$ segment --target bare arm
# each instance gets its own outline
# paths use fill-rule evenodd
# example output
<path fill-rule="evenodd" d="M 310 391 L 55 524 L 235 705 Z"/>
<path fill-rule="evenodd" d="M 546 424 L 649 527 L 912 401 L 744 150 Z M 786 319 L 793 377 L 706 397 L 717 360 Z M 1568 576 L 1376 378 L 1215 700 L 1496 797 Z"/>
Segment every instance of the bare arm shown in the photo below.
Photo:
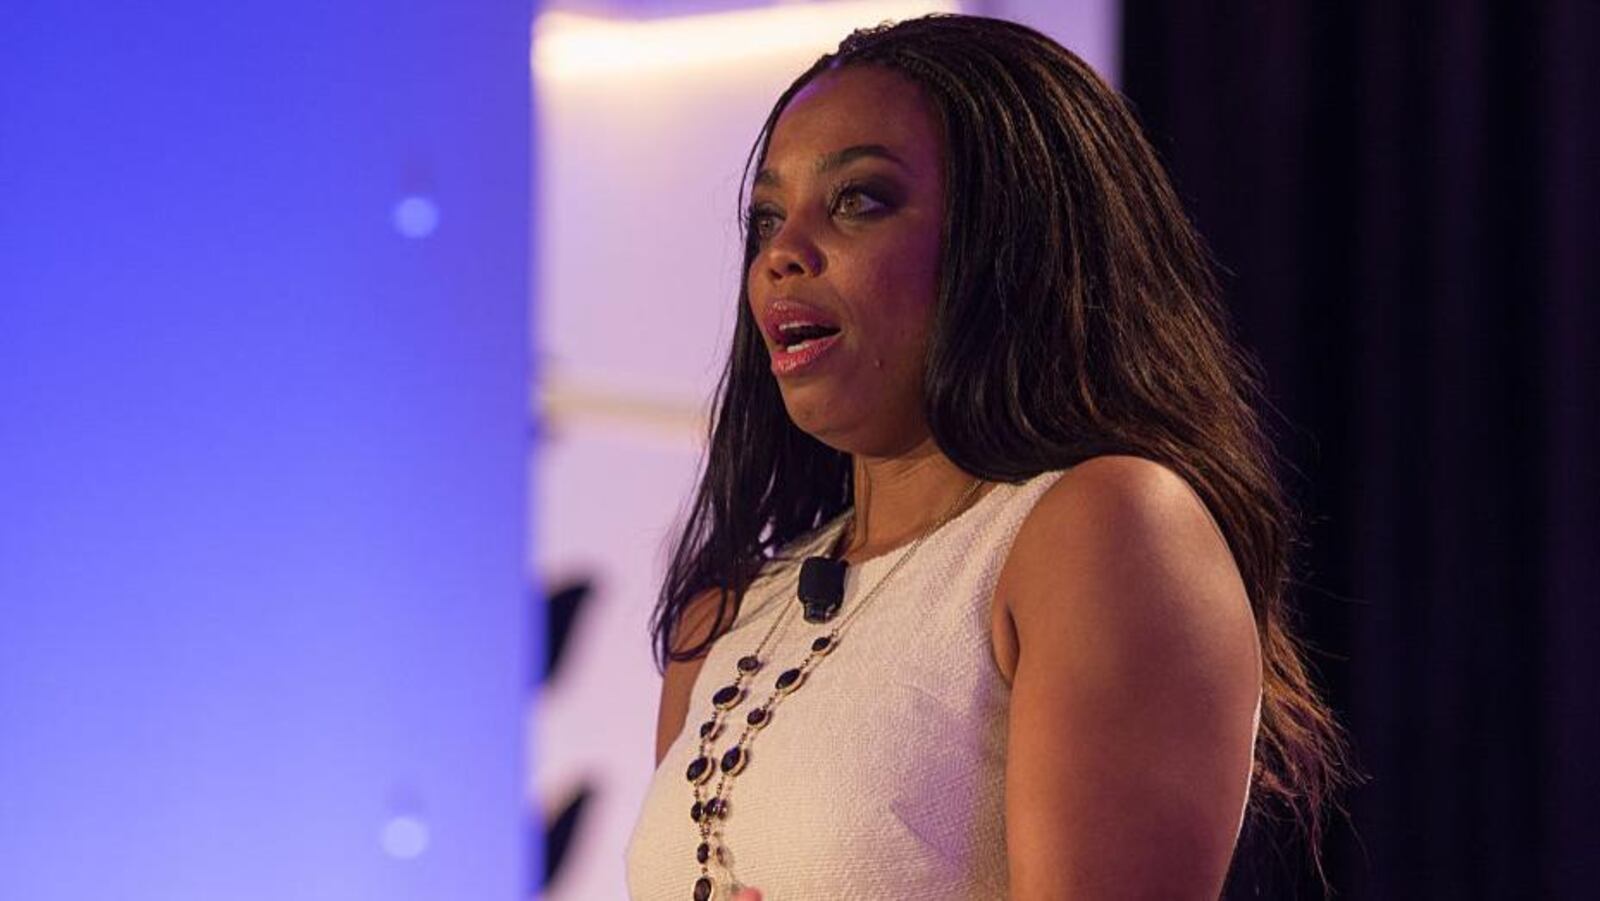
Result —
<path fill-rule="evenodd" d="M 704 655 L 689 661 L 669 661 L 664 672 L 656 731 L 655 762 L 658 767 L 667 751 L 685 725 L 692 688 L 705 659 Z M 681 650 L 693 647 L 701 642 L 708 633 L 715 620 L 720 593 L 714 589 L 697 595 L 686 606 L 674 650 Z"/>
<path fill-rule="evenodd" d="M 1042 497 L 1018 534 L 998 585 L 1014 623 L 1020 649 L 1012 689 L 1006 781 L 1006 833 L 1013 900 L 1019 901 L 1218 898 L 1231 857 L 1250 764 L 1253 715 L 1260 688 L 1260 660 L 1253 618 L 1234 559 L 1198 496 L 1174 471 L 1128 455 L 1090 459 L 1069 471 Z"/>

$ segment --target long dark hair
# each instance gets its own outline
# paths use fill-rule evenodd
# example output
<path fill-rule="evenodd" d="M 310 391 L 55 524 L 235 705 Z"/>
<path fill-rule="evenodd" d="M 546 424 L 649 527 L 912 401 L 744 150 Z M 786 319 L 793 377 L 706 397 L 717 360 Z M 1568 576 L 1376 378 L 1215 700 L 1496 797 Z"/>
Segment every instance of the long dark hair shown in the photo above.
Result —
<path fill-rule="evenodd" d="M 1258 814 L 1279 805 L 1298 823 L 1320 875 L 1324 809 L 1348 780 L 1343 733 L 1311 681 L 1286 602 L 1297 519 L 1279 482 L 1280 461 L 1256 414 L 1263 402 L 1257 365 L 1233 343 L 1206 247 L 1189 221 L 1156 156 L 1123 100 L 1079 58 L 1042 34 L 1012 22 L 972 16 L 937 15 L 857 31 L 799 76 L 775 102 L 746 163 L 759 170 L 776 120 L 795 94 L 822 72 L 866 64 L 890 68 L 921 86 L 943 129 L 946 196 L 938 295 L 924 375 L 926 421 L 941 451 L 966 473 L 1014 483 L 1103 454 L 1130 454 L 1160 462 L 1183 476 L 1202 497 L 1222 528 L 1247 588 L 1263 650 L 1264 694 L 1250 808 Z M 745 590 L 775 551 L 843 511 L 853 500 L 851 459 L 800 430 L 789 420 L 742 287 L 731 352 L 719 384 L 703 473 L 670 562 L 651 624 L 658 665 L 700 657 L 736 617 Z M 681 640 L 683 613 L 692 600 L 717 597 L 712 625 L 698 644 Z M 757 238 L 745 227 L 745 271 L 757 254 Z"/>

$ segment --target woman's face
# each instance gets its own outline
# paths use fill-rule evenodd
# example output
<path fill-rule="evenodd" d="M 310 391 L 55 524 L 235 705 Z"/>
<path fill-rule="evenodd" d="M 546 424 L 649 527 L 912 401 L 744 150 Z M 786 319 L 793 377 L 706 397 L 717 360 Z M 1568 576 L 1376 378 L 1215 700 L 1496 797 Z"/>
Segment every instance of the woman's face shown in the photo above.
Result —
<path fill-rule="evenodd" d="M 885 68 L 864 66 L 824 73 L 798 92 L 778 118 L 751 194 L 750 226 L 760 245 L 747 273 L 749 299 L 789 415 L 800 428 L 841 451 L 886 457 L 909 449 L 927 437 L 922 412 L 922 377 L 930 320 L 936 298 L 943 205 L 941 142 L 938 123 L 918 86 Z"/>

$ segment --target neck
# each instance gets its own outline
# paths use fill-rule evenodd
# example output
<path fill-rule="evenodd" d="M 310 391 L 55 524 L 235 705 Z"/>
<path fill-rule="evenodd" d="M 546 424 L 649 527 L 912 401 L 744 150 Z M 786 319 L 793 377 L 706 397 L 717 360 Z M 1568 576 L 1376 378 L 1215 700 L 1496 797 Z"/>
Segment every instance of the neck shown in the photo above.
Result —
<path fill-rule="evenodd" d="M 852 561 L 870 557 L 913 541 L 948 515 L 955 515 L 962 511 L 950 508 L 970 490 L 974 479 L 949 460 L 929 437 L 906 453 L 890 457 L 853 456 L 855 510 L 844 555 Z M 983 492 L 981 488 L 965 501 L 969 506 Z"/>

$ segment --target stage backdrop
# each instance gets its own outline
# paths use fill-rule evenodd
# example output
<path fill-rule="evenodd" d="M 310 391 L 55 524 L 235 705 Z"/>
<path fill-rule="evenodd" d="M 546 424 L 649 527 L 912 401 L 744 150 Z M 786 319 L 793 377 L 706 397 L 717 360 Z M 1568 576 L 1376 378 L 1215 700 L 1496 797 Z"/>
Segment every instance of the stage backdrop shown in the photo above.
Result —
<path fill-rule="evenodd" d="M 1195 3 L 1143 0 L 1127 4 L 1126 82 L 1200 227 L 1226 270 L 1227 301 L 1246 345 L 1260 355 L 1308 532 L 1293 591 L 1320 671 L 1370 780 L 1347 796 L 1351 823 L 1336 820 L 1327 845 L 1330 881 L 1347 898 L 1592 899 L 1600 882 L 1600 655 L 1600 467 L 1594 466 L 1600 434 L 1600 80 L 1600 5 L 1588 0 L 1514 4 L 1469 0 L 1422 4 L 1374 2 L 1260 4 L 1252 17 L 1217 16 Z M 1321 897 L 1312 874 L 1264 855 L 1246 854 L 1234 898 Z"/>
<path fill-rule="evenodd" d="M 741 273 L 737 223 L 738 192 L 745 158 L 772 103 L 792 78 L 854 28 L 934 10 L 956 10 L 956 3 L 874 1 L 728 7 L 662 16 L 657 3 L 646 18 L 617 17 L 632 4 L 607 4 L 608 18 L 550 12 L 537 24 L 533 60 L 537 112 L 536 343 L 540 382 L 534 406 L 541 440 L 533 459 L 535 486 L 533 544 L 550 627 L 544 684 L 532 715 L 534 792 L 547 828 L 547 898 L 577 901 L 624 898 L 623 850 L 651 774 L 659 678 L 653 666 L 647 623 L 664 568 L 664 556 L 697 475 L 709 398 L 728 346 Z M 1110 76 L 1114 69 L 1116 5 L 1108 0 L 1059 5 L 1040 1 L 968 5 L 967 10 L 1012 18 L 1049 32 Z"/>

